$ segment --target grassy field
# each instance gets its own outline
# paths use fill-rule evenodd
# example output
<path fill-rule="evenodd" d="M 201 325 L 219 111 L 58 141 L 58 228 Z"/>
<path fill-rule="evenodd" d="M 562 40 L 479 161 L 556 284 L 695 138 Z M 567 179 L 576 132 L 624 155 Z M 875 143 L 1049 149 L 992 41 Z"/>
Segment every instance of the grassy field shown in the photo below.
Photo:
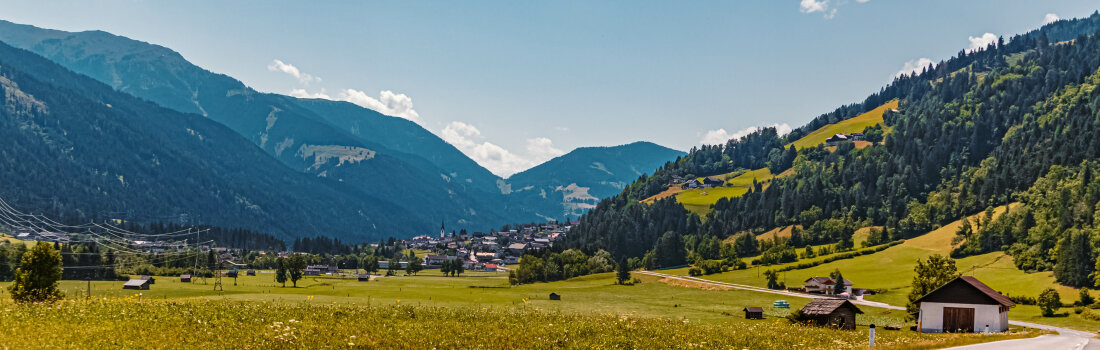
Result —
<path fill-rule="evenodd" d="M 447 308 L 400 305 L 375 306 L 258 302 L 248 303 L 225 301 L 139 301 L 132 298 L 85 301 L 64 301 L 52 306 L 8 306 L 0 327 L 13 331 L 0 333 L 0 343 L 27 348 L 103 348 L 120 349 L 139 348 L 253 348 L 276 349 L 322 348 L 434 349 L 439 348 L 502 349 L 591 349 L 655 349 L 721 348 L 738 349 L 858 349 L 866 347 L 867 330 L 845 331 L 791 325 L 784 320 L 776 319 L 742 322 L 701 323 L 669 318 L 640 317 L 629 315 L 564 313 L 533 308 L 499 309 Z M 877 347 L 889 349 L 925 349 L 1031 336 L 1038 332 L 1018 331 L 999 335 L 963 334 L 922 334 L 906 331 L 881 331 L 876 338 Z"/>
<path fill-rule="evenodd" d="M 899 324 L 901 311 L 865 308 L 857 331 L 841 331 L 792 325 L 781 317 L 791 310 L 770 308 L 775 296 L 763 293 L 700 287 L 638 274 L 641 283 L 633 286 L 614 285 L 612 274 L 591 275 L 566 281 L 509 287 L 503 273 L 472 273 L 462 277 L 442 277 L 434 270 L 418 276 L 381 278 L 369 283 L 334 277 L 313 277 L 302 280 L 299 288 L 276 287 L 269 272 L 234 280 L 223 279 L 225 292 L 213 292 L 212 281 L 186 284 L 174 278 L 159 278 L 149 291 L 121 290 L 121 282 L 92 282 L 92 298 L 84 299 L 87 281 L 62 281 L 67 300 L 55 305 L 14 305 L 6 293 L 0 293 L 0 305 L 7 317 L 0 318 L 0 336 L 0 344 L 18 344 L 23 348 L 198 348 L 353 348 L 729 348 L 784 349 L 792 347 L 864 348 L 868 323 Z M 1034 331 L 995 336 L 920 334 L 908 331 L 879 332 L 877 343 L 884 348 L 920 349 L 1037 335 Z M 766 320 L 743 320 L 741 310 L 744 306 L 765 306 Z M 551 301 L 546 297 L 551 292 L 562 294 L 562 301 Z M 806 300 L 790 300 L 793 308 L 802 307 Z"/>
<path fill-rule="evenodd" d="M 780 274 L 780 280 L 791 286 L 799 286 L 807 279 L 814 276 L 828 276 L 830 272 L 839 269 L 846 279 L 852 280 L 857 288 L 886 289 L 886 293 L 868 296 L 867 300 L 879 301 L 901 306 L 906 304 L 916 261 L 933 254 L 948 255 L 951 249 L 951 241 L 962 222 L 957 221 L 918 237 L 908 240 L 901 244 L 873 254 L 827 263 L 809 268 L 789 271 Z M 1053 286 L 1060 294 L 1064 303 L 1071 303 L 1077 300 L 1078 289 L 1056 284 L 1051 272 L 1028 273 L 1015 268 L 1012 258 L 1001 251 L 958 259 L 957 265 L 961 273 L 975 277 L 997 290 L 1010 295 L 1037 297 L 1042 290 Z M 1064 317 L 1041 317 L 1037 307 L 1021 305 L 1010 310 L 1011 319 L 1049 324 L 1089 331 L 1100 330 L 1100 322 L 1086 319 L 1067 308 L 1061 311 L 1069 314 Z M 825 258 L 819 257 L 794 263 L 742 270 L 706 276 L 704 278 L 720 281 L 758 286 L 767 286 L 762 271 Z M 665 273 L 687 275 L 687 269 L 676 269 Z M 996 208 L 995 215 L 1000 215 L 1005 210 L 1004 206 Z"/>
<path fill-rule="evenodd" d="M 898 108 L 898 100 L 893 100 L 872 110 L 855 117 L 822 127 L 799 139 L 791 143 L 799 149 L 816 146 L 825 143 L 826 139 L 836 134 L 843 133 L 848 133 L 861 132 L 868 127 L 883 123 L 883 115 L 886 110 L 894 109 Z"/>

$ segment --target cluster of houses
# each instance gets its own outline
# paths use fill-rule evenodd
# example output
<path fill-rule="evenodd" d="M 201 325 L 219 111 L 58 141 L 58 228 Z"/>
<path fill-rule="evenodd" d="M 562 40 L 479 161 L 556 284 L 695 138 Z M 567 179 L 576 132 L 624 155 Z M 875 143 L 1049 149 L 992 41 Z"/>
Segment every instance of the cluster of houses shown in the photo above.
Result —
<path fill-rule="evenodd" d="M 847 142 L 856 141 L 860 141 L 865 140 L 865 135 L 860 132 L 845 134 L 836 134 L 826 139 L 826 146 L 834 146 L 840 143 Z"/>
<path fill-rule="evenodd" d="M 703 188 L 720 187 L 724 185 L 725 181 L 717 176 L 709 176 L 701 178 L 687 178 L 677 175 L 673 175 L 670 180 L 670 185 L 678 185 L 683 189 Z"/>
<path fill-rule="evenodd" d="M 516 264 L 526 250 L 548 248 L 556 241 L 563 239 L 575 222 L 567 224 L 550 223 L 523 227 L 499 232 L 463 234 L 446 233 L 442 228 L 439 237 L 425 235 L 417 236 L 405 242 L 409 247 L 435 251 L 439 254 L 430 254 L 423 258 L 422 265 L 426 268 L 438 268 L 447 260 L 461 260 L 465 270 L 488 271 L 495 271 L 503 265 Z"/>

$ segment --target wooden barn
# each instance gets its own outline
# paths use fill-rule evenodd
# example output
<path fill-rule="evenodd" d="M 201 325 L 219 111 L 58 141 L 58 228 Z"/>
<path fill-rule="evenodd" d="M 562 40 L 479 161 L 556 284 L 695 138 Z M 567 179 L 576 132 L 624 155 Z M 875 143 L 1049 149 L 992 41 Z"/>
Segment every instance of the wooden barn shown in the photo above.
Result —
<path fill-rule="evenodd" d="M 151 276 L 147 275 L 143 275 L 139 278 L 141 279 L 150 281 L 147 283 L 151 284 L 155 284 L 155 278 Z"/>
<path fill-rule="evenodd" d="M 247 276 L 256 276 L 256 271 L 254 270 L 247 270 L 246 273 Z"/>
<path fill-rule="evenodd" d="M 549 300 L 561 300 L 561 296 L 559 294 L 555 293 L 550 293 L 549 298 Z"/>
<path fill-rule="evenodd" d="M 745 314 L 745 319 L 763 319 L 763 311 L 764 311 L 762 307 L 745 307 L 743 310 Z"/>
<path fill-rule="evenodd" d="M 143 279 L 132 279 L 123 284 L 123 289 L 146 290 L 150 289 L 151 280 Z"/>
<path fill-rule="evenodd" d="M 357 276 L 359 282 L 366 282 L 370 281 L 370 275 L 368 274 L 361 274 Z"/>
<path fill-rule="evenodd" d="M 1016 304 L 1005 296 L 994 290 L 972 276 L 962 276 L 951 281 L 915 301 L 920 305 L 920 312 L 918 318 L 918 325 L 923 332 L 1003 332 L 1008 330 L 1009 325 L 1007 311 Z"/>
<path fill-rule="evenodd" d="M 856 314 L 863 314 L 861 310 L 849 301 L 845 299 L 821 298 L 815 298 L 800 310 L 814 325 L 835 327 L 841 329 L 846 329 L 850 330 L 855 329 L 856 323 Z"/>
<path fill-rule="evenodd" d="M 191 277 L 193 277 L 189 274 L 183 274 L 181 275 L 180 276 L 180 282 L 183 283 L 190 283 L 191 281 Z"/>

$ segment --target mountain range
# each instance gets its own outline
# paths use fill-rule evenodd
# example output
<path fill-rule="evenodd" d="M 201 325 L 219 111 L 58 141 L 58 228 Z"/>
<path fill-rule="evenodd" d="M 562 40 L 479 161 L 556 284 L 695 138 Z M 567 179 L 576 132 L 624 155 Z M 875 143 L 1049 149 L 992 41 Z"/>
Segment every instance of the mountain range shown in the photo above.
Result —
<path fill-rule="evenodd" d="M 372 206 L 385 207 L 397 214 L 380 219 L 390 223 L 335 231 L 316 229 L 275 230 L 281 238 L 327 234 L 339 237 L 373 238 L 383 236 L 399 236 L 436 229 L 440 221 L 449 222 L 451 227 L 483 230 L 505 223 L 552 220 L 581 215 L 600 198 L 614 194 L 647 170 L 660 165 L 684 153 L 648 143 L 638 143 L 616 147 L 580 149 L 507 179 L 497 177 L 458 150 L 418 124 L 405 119 L 388 116 L 347 102 L 300 98 L 260 92 L 231 77 L 201 69 L 168 48 L 98 31 L 72 33 L 0 21 L 0 41 L 32 52 L 75 72 L 92 78 L 122 93 L 132 95 L 182 114 L 197 115 L 227 127 L 291 170 L 309 175 L 311 180 L 331 187 L 333 181 L 348 194 Z M 198 215 L 188 208 L 182 207 L 157 213 L 161 216 Z M 116 199 L 109 209 L 115 213 L 131 210 L 130 204 Z M 251 228 L 272 229 L 265 224 L 246 222 L 238 224 Z M 35 198 L 64 196 L 60 194 L 36 193 Z M 317 218 L 328 221 L 346 220 L 342 216 Z M 228 146 L 223 152 L 242 152 Z M 271 191 L 288 191 L 281 187 L 271 187 Z M 321 211 L 326 205 L 313 203 Z M 248 181 L 248 176 L 233 181 Z M 108 133 L 100 137 L 118 137 Z"/>

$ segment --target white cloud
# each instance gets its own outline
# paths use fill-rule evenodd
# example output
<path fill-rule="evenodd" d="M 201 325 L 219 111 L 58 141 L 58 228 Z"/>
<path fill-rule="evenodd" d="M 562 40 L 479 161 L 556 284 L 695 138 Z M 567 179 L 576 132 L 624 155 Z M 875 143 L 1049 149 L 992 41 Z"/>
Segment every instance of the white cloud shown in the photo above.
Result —
<path fill-rule="evenodd" d="M 918 59 L 909 61 L 904 64 L 902 69 L 897 72 L 893 77 L 896 78 L 907 74 L 920 73 L 925 68 L 931 65 L 934 65 L 934 63 L 931 59 L 922 57 Z"/>
<path fill-rule="evenodd" d="M 526 147 L 527 153 L 532 161 L 536 163 L 541 163 L 566 153 L 563 150 L 553 147 L 552 142 L 549 138 L 542 137 L 535 138 L 526 140 Z"/>
<path fill-rule="evenodd" d="M 831 19 L 836 16 L 837 9 L 834 8 L 830 9 L 829 0 L 801 0 L 800 5 L 800 11 L 803 13 L 812 13 L 819 12 L 823 13 L 826 19 Z"/>
<path fill-rule="evenodd" d="M 289 95 L 293 97 L 300 98 L 319 99 L 323 99 L 334 100 L 331 96 L 325 93 L 324 88 L 320 92 L 314 93 L 310 93 L 304 89 L 292 89 Z"/>
<path fill-rule="evenodd" d="M 728 132 L 723 128 L 707 131 L 700 141 L 701 144 L 712 145 L 724 144 L 731 139 L 738 139 L 761 129 L 760 127 L 752 126 L 733 133 L 732 134 Z M 778 135 L 784 135 L 790 133 L 793 129 L 786 123 L 774 124 L 768 126 L 776 128 Z"/>
<path fill-rule="evenodd" d="M 871 0 L 855 0 L 859 3 L 866 3 L 870 1 Z"/>
<path fill-rule="evenodd" d="M 967 37 L 970 42 L 970 46 L 967 52 L 973 52 L 987 47 L 991 44 L 997 41 L 998 37 L 992 33 L 985 33 L 979 37 Z"/>
<path fill-rule="evenodd" d="M 819 1 L 813 0 L 801 0 L 800 5 L 800 11 L 803 13 L 808 13 L 821 12 L 825 13 L 829 7 L 828 0 L 823 0 Z"/>
<path fill-rule="evenodd" d="M 530 168 L 554 157 L 565 153 L 561 150 L 553 147 L 551 139 L 540 137 L 527 140 L 525 155 L 519 155 L 491 142 L 484 141 L 480 131 L 475 126 L 457 121 L 448 124 L 440 133 L 441 138 L 450 143 L 472 159 L 495 174 L 505 177 Z"/>
<path fill-rule="evenodd" d="M 380 98 L 376 99 L 370 96 L 363 91 L 351 89 L 345 89 L 338 95 L 338 99 L 356 104 L 365 108 L 371 109 L 383 114 L 403 118 L 417 123 L 421 123 L 420 117 L 413 107 L 413 103 L 411 98 L 404 94 L 396 94 L 389 90 L 384 90 L 380 92 Z"/>
<path fill-rule="evenodd" d="M 300 84 L 307 85 L 311 83 L 319 83 L 323 79 L 302 72 L 296 67 L 275 58 L 272 63 L 267 66 L 268 71 L 279 71 L 290 75 L 299 80 Z"/>
<path fill-rule="evenodd" d="M 1049 24 L 1060 20 L 1060 18 L 1057 14 L 1053 13 L 1047 13 L 1044 18 L 1043 25 Z"/>

